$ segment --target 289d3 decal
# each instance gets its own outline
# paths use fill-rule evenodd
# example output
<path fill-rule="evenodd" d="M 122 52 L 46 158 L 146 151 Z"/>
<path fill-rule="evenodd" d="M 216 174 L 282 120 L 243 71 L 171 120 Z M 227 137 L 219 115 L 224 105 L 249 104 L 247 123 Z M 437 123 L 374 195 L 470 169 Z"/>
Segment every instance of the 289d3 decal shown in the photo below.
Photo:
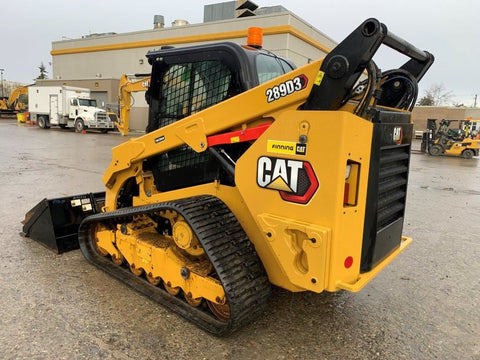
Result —
<path fill-rule="evenodd" d="M 267 101 L 269 103 L 274 101 L 298 91 L 305 89 L 308 83 L 308 78 L 303 74 L 267 89 L 266 91 Z"/>
<path fill-rule="evenodd" d="M 262 156 L 258 159 L 257 166 L 257 183 L 259 187 L 266 189 L 274 190 L 278 191 L 282 199 L 286 201 L 302 204 L 308 203 L 319 187 L 319 183 L 310 162 L 288 159 Z"/>

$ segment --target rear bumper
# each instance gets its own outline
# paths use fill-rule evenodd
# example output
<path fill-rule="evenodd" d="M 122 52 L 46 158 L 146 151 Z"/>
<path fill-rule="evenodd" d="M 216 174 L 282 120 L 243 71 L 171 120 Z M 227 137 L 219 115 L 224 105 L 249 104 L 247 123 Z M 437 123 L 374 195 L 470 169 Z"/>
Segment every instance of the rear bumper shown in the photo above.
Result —
<path fill-rule="evenodd" d="M 377 275 L 391 262 L 412 243 L 412 239 L 408 237 L 402 237 L 401 242 L 399 247 L 397 248 L 379 263 L 371 270 L 365 273 L 361 273 L 355 283 L 346 283 L 341 281 L 336 284 L 338 289 L 347 290 L 347 291 L 356 292 L 360 291 L 363 287 Z"/>

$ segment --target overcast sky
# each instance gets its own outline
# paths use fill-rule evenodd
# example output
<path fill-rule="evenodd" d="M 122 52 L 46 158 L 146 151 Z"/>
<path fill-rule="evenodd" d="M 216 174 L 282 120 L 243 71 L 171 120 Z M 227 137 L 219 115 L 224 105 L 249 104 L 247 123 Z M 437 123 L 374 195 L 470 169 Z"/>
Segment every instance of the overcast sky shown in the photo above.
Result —
<path fill-rule="evenodd" d="M 433 84 L 442 84 L 455 95 L 452 100 L 472 107 L 475 94 L 480 94 L 480 0 L 404 0 L 400 1 L 376 0 L 353 1 L 265 0 L 254 0 L 258 6 L 282 5 L 313 26 L 339 42 L 364 20 L 370 17 L 376 17 L 394 33 L 418 47 L 434 54 L 436 61 L 420 84 L 420 95 Z M 92 33 L 113 32 L 120 33 L 150 29 L 153 25 L 153 14 L 164 15 L 167 27 L 176 19 L 184 19 L 192 23 L 203 23 L 203 6 L 223 1 L 177 0 L 173 1 L 151 0 L 126 1 L 122 0 L 83 0 L 79 1 L 35 0 L 10 1 L 2 0 L 0 10 L 0 68 L 4 69 L 4 79 L 27 83 L 31 83 L 38 74 L 38 65 L 43 62 L 51 76 L 51 42 L 67 38 L 77 38 Z M 390 52 L 384 51 L 374 58 L 377 64 L 382 70 L 401 65 L 406 60 L 400 56 L 395 64 Z M 480 98 L 476 105 L 480 106 Z"/>

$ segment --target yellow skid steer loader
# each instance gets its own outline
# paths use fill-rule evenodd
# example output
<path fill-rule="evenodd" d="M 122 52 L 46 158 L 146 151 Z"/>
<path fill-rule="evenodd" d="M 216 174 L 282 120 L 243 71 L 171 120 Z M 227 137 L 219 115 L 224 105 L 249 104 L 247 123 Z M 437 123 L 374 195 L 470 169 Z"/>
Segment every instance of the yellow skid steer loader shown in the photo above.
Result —
<path fill-rule="evenodd" d="M 90 262 L 209 332 L 219 335 L 228 333 L 252 321 L 266 309 L 272 284 L 294 292 L 358 291 L 409 245 L 412 239 L 402 237 L 412 136 L 411 112 L 417 96 L 417 84 L 433 62 L 433 56 L 389 32 L 386 26 L 375 19 L 367 19 L 324 58 L 297 68 L 288 60 L 261 49 L 258 43 L 246 46 L 225 42 L 190 47 L 161 49 L 147 54 L 151 68 L 151 80 L 146 96 L 149 106 L 147 133 L 112 149 L 112 160 L 103 177 L 105 192 L 42 201 L 27 214 L 23 229 L 25 234 L 60 252 L 79 246 Z M 411 58 L 400 68 L 382 72 L 371 59 L 382 43 Z"/>

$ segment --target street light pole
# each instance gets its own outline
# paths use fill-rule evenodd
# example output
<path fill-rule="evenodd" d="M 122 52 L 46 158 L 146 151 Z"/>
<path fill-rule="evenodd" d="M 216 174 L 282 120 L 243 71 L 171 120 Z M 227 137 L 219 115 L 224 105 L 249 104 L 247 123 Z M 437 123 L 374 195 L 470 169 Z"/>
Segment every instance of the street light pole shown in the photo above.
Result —
<path fill-rule="evenodd" d="M 3 99 L 4 95 L 4 91 L 3 76 L 4 69 L 0 69 L 1 86 L 1 96 Z"/>

